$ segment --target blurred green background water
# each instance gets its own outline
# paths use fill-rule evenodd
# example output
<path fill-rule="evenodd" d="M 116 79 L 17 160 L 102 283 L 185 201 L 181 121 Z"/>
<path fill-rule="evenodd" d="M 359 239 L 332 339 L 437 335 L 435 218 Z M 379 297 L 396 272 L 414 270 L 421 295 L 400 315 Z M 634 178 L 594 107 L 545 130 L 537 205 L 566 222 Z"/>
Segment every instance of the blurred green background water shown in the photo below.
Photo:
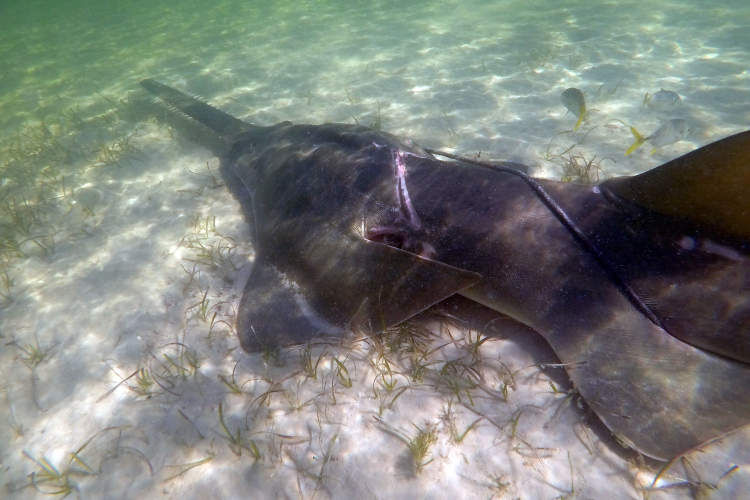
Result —
<path fill-rule="evenodd" d="M 541 177 L 565 178 L 569 155 L 602 162 L 601 177 L 639 173 L 697 147 L 750 127 L 750 4 L 745 1 L 413 1 L 120 1 L 3 1 L 0 5 L 0 332 L 7 397 L 0 404 L 6 424 L 0 430 L 4 479 L 23 482 L 35 466 L 20 450 L 61 463 L 95 432 L 130 417 L 151 439 L 150 447 L 138 444 L 151 459 L 168 453 L 161 465 L 207 457 L 207 440 L 187 443 L 202 452 L 184 459 L 182 417 L 150 403 L 122 396 L 96 400 L 118 382 L 102 359 L 111 357 L 124 375 L 146 366 L 147 350 L 190 332 L 211 376 L 196 384 L 201 396 L 183 406 L 202 430 L 218 428 L 215 398 L 228 399 L 210 367 L 230 376 L 237 361 L 226 353 L 237 347 L 232 333 L 214 344 L 205 340 L 205 325 L 188 314 L 203 297 L 222 305 L 220 317 L 231 324 L 232 281 L 215 269 L 205 268 L 201 290 L 184 276 L 196 257 L 180 246 L 187 232 L 208 235 L 209 217 L 214 217 L 212 238 L 233 237 L 237 268 L 252 252 L 242 248 L 245 228 L 229 195 L 207 181 L 217 160 L 140 112 L 140 79 L 153 78 L 199 96 L 242 119 L 264 125 L 289 120 L 300 123 L 359 122 L 416 140 L 426 146 L 525 162 Z M 685 118 L 691 127 L 687 138 L 649 155 L 648 147 L 624 158 L 623 154 L 632 140 L 629 124 L 648 134 L 670 118 Z M 592 113 L 578 132 L 571 131 L 576 121 L 559 101 L 567 87 L 580 88 Z M 141 482 L 130 491 L 127 476 L 110 492 L 113 498 L 162 493 L 136 460 L 133 476 Z M 668 113 L 656 113 L 644 106 L 644 97 L 662 88 L 678 93 L 682 102 Z M 57 352 L 39 363 L 37 386 L 32 391 L 23 352 L 14 345 Z M 497 449 L 476 447 L 475 469 L 489 457 L 508 462 Z M 554 465 L 567 486 L 570 454 L 560 453 Z M 224 470 L 241 467 L 220 440 Z M 91 491 L 107 491 L 106 479 L 95 479 Z M 33 490 L 23 486 L 14 491 L 19 499 Z M 248 379 L 262 368 L 245 366 Z M 238 422 L 247 409 L 236 409 Z"/>

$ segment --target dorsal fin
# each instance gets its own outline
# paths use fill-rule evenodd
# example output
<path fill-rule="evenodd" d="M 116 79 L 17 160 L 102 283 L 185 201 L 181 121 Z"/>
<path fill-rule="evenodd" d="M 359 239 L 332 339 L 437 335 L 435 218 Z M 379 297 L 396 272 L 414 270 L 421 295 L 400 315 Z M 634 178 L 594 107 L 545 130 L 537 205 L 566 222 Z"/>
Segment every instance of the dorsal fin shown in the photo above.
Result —
<path fill-rule="evenodd" d="M 254 127 L 197 99 L 151 79 L 145 79 L 140 82 L 144 88 L 178 109 L 182 112 L 206 126 L 223 137 L 233 135 L 248 129 Z"/>
<path fill-rule="evenodd" d="M 605 181 L 602 185 L 621 197 L 640 207 L 690 220 L 719 232 L 744 239 L 750 239 L 750 131 L 745 131 L 705 146 L 637 176 L 616 178 Z"/>

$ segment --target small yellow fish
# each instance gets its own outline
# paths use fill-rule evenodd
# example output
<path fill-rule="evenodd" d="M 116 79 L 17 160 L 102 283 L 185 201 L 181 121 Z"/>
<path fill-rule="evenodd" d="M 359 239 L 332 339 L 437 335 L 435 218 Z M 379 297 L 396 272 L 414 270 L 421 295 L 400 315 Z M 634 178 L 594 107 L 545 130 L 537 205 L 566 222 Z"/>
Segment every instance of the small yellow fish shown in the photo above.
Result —
<path fill-rule="evenodd" d="M 635 138 L 635 142 L 629 147 L 625 153 L 626 156 L 631 154 L 647 141 L 650 142 L 653 148 L 650 154 L 652 154 L 659 148 L 679 141 L 685 138 L 689 132 L 689 128 L 687 122 L 683 119 L 671 119 L 646 138 L 633 127 L 630 127 L 632 133 Z"/>
<path fill-rule="evenodd" d="M 579 118 L 574 128 L 574 132 L 579 128 L 582 123 L 586 113 L 586 107 L 583 94 L 578 88 L 568 88 L 561 94 L 561 101 L 569 111 Z"/>

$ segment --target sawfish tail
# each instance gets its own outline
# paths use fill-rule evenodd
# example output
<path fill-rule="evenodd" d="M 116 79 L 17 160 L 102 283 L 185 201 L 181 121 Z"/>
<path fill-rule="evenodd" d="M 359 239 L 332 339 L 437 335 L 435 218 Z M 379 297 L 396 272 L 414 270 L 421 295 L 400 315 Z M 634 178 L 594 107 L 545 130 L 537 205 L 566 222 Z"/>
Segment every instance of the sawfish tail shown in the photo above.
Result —
<path fill-rule="evenodd" d="M 253 127 L 253 126 L 217 109 L 202 101 L 151 79 L 145 79 L 140 82 L 144 88 L 175 108 L 204 125 L 223 137 L 231 136 Z"/>

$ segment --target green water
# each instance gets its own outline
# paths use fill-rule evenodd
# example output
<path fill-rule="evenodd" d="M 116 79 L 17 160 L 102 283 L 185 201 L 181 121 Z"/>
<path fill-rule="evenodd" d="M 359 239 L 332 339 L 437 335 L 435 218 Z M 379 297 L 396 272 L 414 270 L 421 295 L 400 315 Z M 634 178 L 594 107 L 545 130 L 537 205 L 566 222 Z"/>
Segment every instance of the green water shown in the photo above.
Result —
<path fill-rule="evenodd" d="M 496 394 L 511 387 L 509 401 L 487 403 L 476 386 L 458 394 L 486 416 L 462 445 L 451 440 L 445 406 L 462 378 L 447 383 L 425 356 L 425 369 L 444 384 L 409 376 L 412 352 L 403 346 L 393 348 L 403 363 L 385 368 L 375 349 L 335 353 L 351 373 L 341 372 L 329 351 L 312 353 L 322 357 L 320 380 L 300 375 L 299 351 L 286 352 L 284 363 L 241 355 L 231 329 L 239 293 L 234 284 L 254 256 L 238 207 L 214 179 L 218 160 L 142 110 L 141 78 L 153 78 L 200 97 L 239 118 L 256 124 L 345 122 L 375 126 L 433 148 L 528 163 L 534 175 L 555 179 L 570 177 L 568 157 L 598 162 L 597 178 L 638 173 L 750 126 L 750 4 L 743 1 L 493 1 L 413 2 L 343 1 L 318 2 L 198 1 L 33 1 L 0 3 L 0 364 L 6 396 L 0 403 L 0 482 L 10 498 L 41 498 L 73 481 L 83 498 L 203 498 L 218 494 L 234 499 L 257 487 L 261 498 L 396 497 L 554 498 L 558 495 L 603 498 L 611 475 L 616 498 L 638 498 L 640 476 L 652 466 L 610 451 L 594 454 L 594 432 L 563 434 L 584 422 L 549 411 L 549 422 L 523 429 L 542 404 L 570 405 L 545 379 L 525 399 L 517 395 L 534 382 L 515 380 L 491 362 L 483 368 L 497 376 Z M 442 446 L 420 476 L 409 472 L 407 446 L 372 425 L 374 413 L 393 419 L 400 432 L 415 436 L 434 425 Z M 650 155 L 650 147 L 624 157 L 633 140 L 629 125 L 647 134 L 674 117 L 688 121 L 690 134 Z M 580 130 L 559 99 L 563 89 L 580 88 L 590 112 Z M 644 98 L 662 88 L 678 93 L 681 103 L 663 114 L 644 106 Z M 232 433 L 240 427 L 247 441 L 239 458 L 217 417 L 220 402 Z M 80 454 L 85 463 L 70 462 L 71 454 L 102 429 L 109 429 Z M 78 471 L 61 479 L 51 480 L 43 456 L 59 470 Z M 459 435 L 478 417 L 464 406 Z M 165 388 L 149 382 L 138 370 L 161 374 Z M 400 381 L 393 393 L 384 394 L 391 376 Z M 679 488 L 661 498 L 690 498 Z M 487 341 L 489 359 L 501 348 Z M 235 394 L 231 381 L 236 374 L 242 395 Z M 432 347 L 453 342 L 445 333 Z M 402 472 L 377 475 L 379 466 Z M 45 480 L 36 492 L 31 475 Z"/>

